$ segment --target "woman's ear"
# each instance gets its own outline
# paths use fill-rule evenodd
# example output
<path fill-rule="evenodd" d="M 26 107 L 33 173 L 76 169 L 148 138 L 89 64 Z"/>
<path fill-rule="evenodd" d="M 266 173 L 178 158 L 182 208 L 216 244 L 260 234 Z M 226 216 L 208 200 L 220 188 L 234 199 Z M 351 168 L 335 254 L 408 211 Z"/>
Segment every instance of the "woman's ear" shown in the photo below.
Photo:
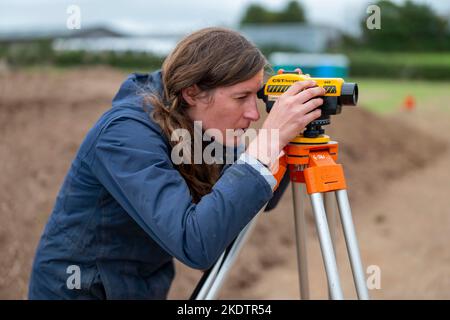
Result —
<path fill-rule="evenodd" d="M 189 106 L 195 106 L 198 104 L 198 100 L 200 92 L 200 90 L 197 85 L 192 85 L 192 86 L 182 89 L 181 91 L 183 99 L 186 101 Z"/>

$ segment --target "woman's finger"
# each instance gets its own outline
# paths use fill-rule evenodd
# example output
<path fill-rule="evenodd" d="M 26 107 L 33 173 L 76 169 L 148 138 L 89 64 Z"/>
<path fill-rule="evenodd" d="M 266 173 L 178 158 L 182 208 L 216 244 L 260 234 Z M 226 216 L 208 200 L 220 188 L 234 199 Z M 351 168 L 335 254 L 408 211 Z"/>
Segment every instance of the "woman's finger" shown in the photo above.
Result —
<path fill-rule="evenodd" d="M 300 103 L 304 103 L 316 97 L 323 96 L 325 95 L 326 91 L 321 87 L 312 87 L 314 88 L 309 88 L 304 90 L 296 95 L 295 100 Z"/>
<path fill-rule="evenodd" d="M 284 95 L 293 96 L 306 89 L 311 87 L 315 87 L 316 85 L 316 83 L 315 82 L 311 80 L 306 80 L 308 81 L 299 81 L 294 83 L 285 91 Z"/>
<path fill-rule="evenodd" d="M 313 121 L 321 116 L 321 109 L 317 109 L 313 111 L 306 114 L 303 118 L 304 122 L 305 120 L 306 125 Z"/>
<path fill-rule="evenodd" d="M 323 99 L 321 98 L 314 98 L 316 99 L 312 99 L 302 105 L 302 111 L 306 114 L 317 108 L 323 104 Z"/>

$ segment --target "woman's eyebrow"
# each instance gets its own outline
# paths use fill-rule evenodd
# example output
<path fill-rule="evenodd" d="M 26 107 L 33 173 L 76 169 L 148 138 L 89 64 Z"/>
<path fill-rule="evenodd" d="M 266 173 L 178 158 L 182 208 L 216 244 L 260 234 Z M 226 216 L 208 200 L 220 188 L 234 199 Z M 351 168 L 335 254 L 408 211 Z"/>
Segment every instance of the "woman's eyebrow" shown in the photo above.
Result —
<path fill-rule="evenodd" d="M 234 95 L 249 94 L 254 92 L 251 90 L 245 90 L 241 91 L 238 91 L 233 94 L 236 94 Z"/>
<path fill-rule="evenodd" d="M 251 89 L 245 89 L 238 91 L 237 91 L 233 93 L 234 95 L 245 94 L 252 94 L 258 91 L 261 88 L 259 88 L 255 90 Z"/>

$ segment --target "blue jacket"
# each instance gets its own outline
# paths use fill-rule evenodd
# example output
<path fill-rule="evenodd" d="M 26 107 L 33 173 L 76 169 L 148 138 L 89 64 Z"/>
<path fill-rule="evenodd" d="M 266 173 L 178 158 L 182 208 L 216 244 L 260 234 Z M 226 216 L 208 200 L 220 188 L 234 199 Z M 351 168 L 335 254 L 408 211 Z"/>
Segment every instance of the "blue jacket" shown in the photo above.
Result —
<path fill-rule="evenodd" d="M 80 147 L 60 190 L 52 213 L 39 243 L 33 265 L 29 288 L 29 299 L 162 299 L 166 298 L 174 273 L 173 256 L 192 268 L 205 269 L 211 266 L 226 247 L 272 196 L 272 188 L 265 178 L 248 163 L 235 163 L 225 168 L 210 194 L 203 197 L 197 204 L 193 203 L 187 184 L 170 160 L 171 149 L 159 126 L 150 119 L 142 98 L 142 92 L 150 90 L 162 93 L 160 71 L 146 75 L 132 74 L 122 85 L 114 99 L 110 110 L 103 114 L 87 135 Z"/>

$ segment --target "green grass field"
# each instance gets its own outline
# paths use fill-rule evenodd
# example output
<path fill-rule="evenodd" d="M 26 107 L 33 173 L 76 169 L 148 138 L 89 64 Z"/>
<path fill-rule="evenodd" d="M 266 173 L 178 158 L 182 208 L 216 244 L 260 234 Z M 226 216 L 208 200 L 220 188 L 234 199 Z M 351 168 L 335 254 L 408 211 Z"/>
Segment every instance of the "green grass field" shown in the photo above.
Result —
<path fill-rule="evenodd" d="M 450 81 L 429 81 L 407 80 L 382 79 L 358 78 L 347 79 L 345 80 L 358 83 L 359 90 L 359 105 L 376 112 L 381 113 L 388 113 L 400 110 L 406 97 L 411 94 L 415 99 L 417 108 L 424 107 L 434 107 L 444 111 L 448 111 L 450 116 Z"/>
<path fill-rule="evenodd" d="M 353 52 L 349 52 L 347 53 L 350 58 L 355 61 L 370 62 L 389 65 L 391 64 L 412 65 L 422 65 L 433 66 L 450 67 L 450 52 L 428 52 L 424 53 L 408 52 L 388 52 L 360 51 L 355 51 Z"/>

